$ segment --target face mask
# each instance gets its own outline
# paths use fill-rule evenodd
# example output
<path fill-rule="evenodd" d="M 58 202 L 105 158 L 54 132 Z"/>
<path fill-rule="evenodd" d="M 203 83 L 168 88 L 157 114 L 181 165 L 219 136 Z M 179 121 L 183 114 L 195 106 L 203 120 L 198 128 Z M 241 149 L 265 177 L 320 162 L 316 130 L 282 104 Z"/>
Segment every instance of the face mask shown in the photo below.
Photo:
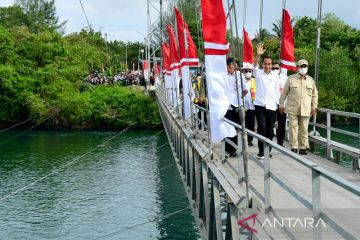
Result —
<path fill-rule="evenodd" d="M 307 75 L 306 74 L 308 70 L 307 66 L 306 68 L 299 68 L 299 71 L 298 69 L 299 74 L 303 75 Z"/>
<path fill-rule="evenodd" d="M 279 73 L 280 71 L 276 69 L 277 70 L 273 70 L 273 73 L 277 75 L 279 75 Z"/>
<path fill-rule="evenodd" d="M 243 75 L 246 76 L 244 77 L 248 79 L 249 77 L 250 79 L 252 74 L 253 73 L 247 72 Z"/>

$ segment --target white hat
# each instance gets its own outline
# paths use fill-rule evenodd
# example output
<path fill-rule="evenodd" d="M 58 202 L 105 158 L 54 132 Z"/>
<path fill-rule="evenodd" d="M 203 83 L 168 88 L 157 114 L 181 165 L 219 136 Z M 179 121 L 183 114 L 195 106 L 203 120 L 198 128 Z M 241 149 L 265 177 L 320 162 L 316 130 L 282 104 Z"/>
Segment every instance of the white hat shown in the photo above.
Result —
<path fill-rule="evenodd" d="M 245 69 L 253 69 L 253 65 L 249 63 L 245 62 L 243 62 L 243 64 L 242 68 Z"/>

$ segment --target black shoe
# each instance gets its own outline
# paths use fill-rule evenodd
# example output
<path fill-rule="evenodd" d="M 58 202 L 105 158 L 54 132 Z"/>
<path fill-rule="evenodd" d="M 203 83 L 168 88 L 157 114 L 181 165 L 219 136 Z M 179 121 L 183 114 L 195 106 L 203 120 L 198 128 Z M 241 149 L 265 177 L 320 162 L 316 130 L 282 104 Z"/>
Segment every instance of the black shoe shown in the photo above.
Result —
<path fill-rule="evenodd" d="M 271 153 L 270 155 L 269 153 L 270 159 L 273 159 L 273 155 Z"/>
<path fill-rule="evenodd" d="M 298 149 L 292 148 L 291 151 L 295 153 L 299 152 L 298 151 Z"/>
<path fill-rule="evenodd" d="M 299 152 L 300 155 L 307 155 L 307 150 L 305 149 L 300 149 Z"/>
<path fill-rule="evenodd" d="M 228 152 L 225 154 L 229 157 L 237 157 L 237 155 L 236 151 L 231 151 L 233 152 Z"/>
<path fill-rule="evenodd" d="M 253 146 L 253 143 L 252 142 L 248 142 L 248 146 Z"/>
<path fill-rule="evenodd" d="M 257 154 L 256 158 L 260 160 L 264 159 L 264 155 L 259 153 L 260 154 Z"/>

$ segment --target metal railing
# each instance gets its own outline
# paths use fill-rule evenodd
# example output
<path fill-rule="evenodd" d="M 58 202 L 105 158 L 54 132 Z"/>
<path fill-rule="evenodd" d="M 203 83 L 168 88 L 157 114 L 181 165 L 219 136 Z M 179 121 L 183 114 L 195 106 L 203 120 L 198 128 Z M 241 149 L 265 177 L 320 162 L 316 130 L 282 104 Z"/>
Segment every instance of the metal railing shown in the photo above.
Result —
<path fill-rule="evenodd" d="M 360 146 L 356 147 L 341 143 L 332 139 L 332 132 L 339 133 L 349 137 L 360 139 L 360 114 L 321 108 L 319 108 L 318 111 L 326 114 L 326 124 L 316 123 L 314 118 L 314 121 L 309 123 L 314 127 L 314 130 L 318 128 L 326 130 L 326 135 L 324 138 L 320 136 L 317 131 L 313 131 L 312 130 L 312 134 L 309 134 L 310 148 L 313 152 L 315 148 L 314 144 L 318 144 L 325 147 L 324 151 L 326 158 L 330 159 L 334 158 L 332 150 L 336 150 L 335 162 L 339 163 L 341 159 L 341 153 L 351 156 L 353 160 L 352 164 L 353 170 L 359 170 Z M 332 116 L 341 117 L 346 117 L 354 119 L 358 122 L 359 129 L 357 133 L 345 130 L 332 126 Z"/>
<path fill-rule="evenodd" d="M 296 154 L 264 137 L 256 133 L 246 129 L 246 133 L 264 143 L 264 158 L 263 163 L 254 156 L 250 156 L 250 160 L 263 169 L 263 176 L 264 192 L 262 193 L 253 185 L 249 181 L 249 189 L 254 197 L 260 200 L 263 204 L 266 213 L 272 213 L 276 219 L 277 214 L 272 202 L 271 203 L 272 194 L 276 194 L 271 191 L 270 180 L 274 182 L 293 197 L 293 199 L 299 202 L 306 208 L 311 211 L 314 221 L 321 219 L 341 236 L 346 239 L 357 239 L 352 234 L 341 226 L 335 219 L 328 215 L 322 204 L 322 189 L 320 178 L 326 179 L 336 186 L 349 192 L 353 196 L 360 201 L 360 186 L 353 183 L 345 179 L 337 174 L 322 167 L 307 159 L 300 155 Z M 169 132 L 169 140 L 173 143 L 174 149 L 180 161 L 179 163 L 186 180 L 184 180 L 191 188 L 192 195 L 189 199 L 193 198 L 196 204 L 194 205 L 201 222 L 200 226 L 205 226 L 206 231 L 210 231 L 211 224 L 208 221 L 210 215 L 210 221 L 212 217 L 209 205 L 214 203 L 204 196 L 209 196 L 208 187 L 209 187 L 207 175 L 213 173 L 212 182 L 216 188 L 216 184 L 223 181 L 216 176 L 216 172 L 208 168 L 213 163 L 205 159 L 205 154 L 195 151 L 195 147 L 191 145 L 192 140 L 186 137 L 186 133 L 180 127 L 177 121 L 182 121 L 170 116 L 171 112 L 163 114 L 163 121 Z M 311 172 L 311 198 L 303 196 L 300 191 L 295 189 L 290 183 L 282 179 L 277 172 L 272 169 L 270 158 L 270 147 L 275 149 L 288 158 L 289 161 L 295 161 L 303 166 Z M 225 141 L 227 141 L 237 149 L 238 155 L 238 168 L 235 170 L 238 177 L 238 182 L 241 186 L 248 176 L 244 176 L 244 166 L 241 133 L 242 126 L 224 118 L 224 120 L 235 127 L 238 133 L 238 142 L 236 145 L 226 138 L 221 144 L 221 150 L 218 154 L 221 162 L 226 161 L 225 154 Z M 198 107 L 198 111 L 200 111 L 200 119 L 198 114 L 194 114 L 194 122 L 200 122 L 203 126 L 203 130 L 206 131 L 204 120 L 206 113 L 206 109 Z M 321 239 L 322 230 L 319 226 L 313 228 L 313 239 Z M 232 188 L 227 188 L 223 185 L 224 191 L 235 200 L 236 198 Z M 219 197 L 219 192 L 214 191 L 213 184 L 210 189 L 213 192 L 209 195 Z M 291 238 L 295 237 L 287 228 L 284 232 Z M 159 96 L 163 104 L 169 109 L 165 98 Z M 191 156 L 202 162 L 193 161 L 189 160 Z M 196 175 L 200 170 L 200 177 Z M 219 211 L 215 215 L 220 216 Z M 234 201 L 236 207 L 238 202 Z M 190 153 L 190 148 L 194 153 Z M 221 225 L 218 230 L 221 231 Z M 200 159 L 200 155 L 204 156 Z M 161 96 L 161 89 L 159 92 Z"/>
<path fill-rule="evenodd" d="M 257 191 L 250 183 L 250 188 L 255 195 L 264 203 L 265 212 L 274 211 L 271 204 L 271 196 L 270 179 L 271 179 L 298 201 L 311 211 L 315 222 L 316 222 L 321 218 L 339 234 L 346 239 L 356 239 L 355 237 L 345 230 L 322 210 L 321 203 L 321 190 L 320 177 L 323 177 L 339 187 L 340 187 L 359 197 L 360 197 L 360 186 L 353 183 L 305 158 L 300 155 L 296 154 L 266 138 L 250 130 L 246 129 L 246 133 L 264 143 L 264 162 L 263 164 L 254 157 L 256 156 L 251 156 L 250 160 L 256 162 L 260 167 L 264 169 L 264 193 L 262 194 Z M 284 155 L 289 157 L 289 160 L 294 160 L 312 171 L 312 197 L 311 201 L 308 200 L 297 191 L 291 187 L 288 183 L 284 182 L 275 172 L 271 170 L 270 157 L 270 147 L 277 150 Z M 321 228 L 317 227 L 313 229 L 313 239 L 321 239 Z M 238 178 L 241 182 L 244 178 L 243 167 L 244 165 L 238 169 Z M 223 119 L 236 128 L 238 132 L 243 127 L 227 119 Z M 238 136 L 237 150 L 242 154 L 241 147 L 242 145 L 241 140 Z M 221 155 L 224 159 L 225 152 L 224 151 L 225 139 L 222 143 L 222 151 Z M 243 164 L 240 159 L 244 156 L 238 156 L 239 164 Z"/>

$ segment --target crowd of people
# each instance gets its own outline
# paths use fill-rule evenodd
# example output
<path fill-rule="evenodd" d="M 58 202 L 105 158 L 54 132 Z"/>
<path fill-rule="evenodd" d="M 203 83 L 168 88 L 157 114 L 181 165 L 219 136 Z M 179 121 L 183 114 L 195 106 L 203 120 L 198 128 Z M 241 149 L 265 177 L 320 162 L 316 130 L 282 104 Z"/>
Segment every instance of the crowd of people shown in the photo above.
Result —
<path fill-rule="evenodd" d="M 238 67 L 232 57 L 227 58 L 227 86 L 226 91 L 230 105 L 225 117 L 235 123 L 241 124 L 239 112 L 239 106 L 244 106 L 245 110 L 245 125 L 247 129 L 255 131 L 255 121 L 257 126 L 257 133 L 272 140 L 274 136 L 274 126 L 276 121 L 278 122 L 276 134 L 278 144 L 284 146 L 286 118 L 289 117 L 289 140 L 292 152 L 306 155 L 308 146 L 308 128 L 310 117 L 316 113 L 318 101 L 318 95 L 314 80 L 307 74 L 308 66 L 308 62 L 304 59 L 297 61 L 297 73 L 288 77 L 286 69 L 280 68 L 280 64 L 274 61 L 270 56 L 265 54 L 264 45 L 260 44 L 257 47 L 257 54 L 254 65 L 247 63 L 243 63 L 242 67 Z M 192 79 L 195 96 L 194 103 L 205 108 L 206 105 L 206 89 L 205 78 L 199 74 L 195 74 Z M 225 149 L 229 156 L 237 156 L 236 150 L 233 146 L 226 142 Z M 263 142 L 259 140 L 257 159 L 264 159 L 264 149 Z M 248 145 L 253 147 L 253 137 L 248 134 Z M 237 142 L 237 136 L 228 138 L 236 144 Z M 262 68 L 258 67 L 262 59 Z M 272 158 L 271 149 L 270 147 L 270 158 Z M 243 80 L 242 84 L 239 79 Z"/>
<path fill-rule="evenodd" d="M 99 73 L 99 71 L 95 70 L 94 69 L 84 80 L 84 82 L 87 82 L 95 85 L 120 84 L 125 86 L 132 85 L 138 85 L 145 86 L 146 84 L 145 78 L 143 72 L 141 71 L 135 71 L 121 72 L 116 74 L 112 77 L 107 75 L 104 73 Z M 152 75 L 150 78 L 150 84 L 154 85 L 154 78 Z"/>

